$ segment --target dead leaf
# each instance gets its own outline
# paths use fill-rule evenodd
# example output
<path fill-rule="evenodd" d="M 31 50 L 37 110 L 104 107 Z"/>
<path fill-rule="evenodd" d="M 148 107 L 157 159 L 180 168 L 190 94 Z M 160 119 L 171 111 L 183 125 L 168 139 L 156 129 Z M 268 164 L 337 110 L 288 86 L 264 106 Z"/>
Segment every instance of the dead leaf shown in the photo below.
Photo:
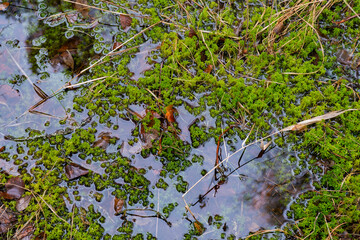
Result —
<path fill-rule="evenodd" d="M 261 158 L 265 152 L 268 147 L 270 146 L 271 142 L 271 141 L 266 144 L 264 144 L 264 142 L 261 138 L 261 142 L 260 146 L 261 150 L 257 157 L 257 158 Z"/>
<path fill-rule="evenodd" d="M 202 235 L 205 230 L 205 226 L 204 228 L 203 224 L 196 220 L 193 224 L 194 224 L 194 226 L 198 233 L 198 235 Z"/>
<path fill-rule="evenodd" d="M 85 175 L 89 173 L 89 170 L 77 164 L 73 163 L 69 163 L 69 164 L 65 166 L 65 173 L 67 177 L 69 180 L 73 180 L 81 176 Z"/>
<path fill-rule="evenodd" d="M 359 109 L 346 109 L 348 110 L 344 110 L 334 111 L 330 112 L 323 115 L 318 116 L 304 121 L 302 121 L 294 125 L 292 125 L 280 130 L 279 132 L 292 131 L 297 131 L 302 130 L 307 126 L 318 122 L 336 117 L 344 113 L 350 111 L 354 111 Z"/>
<path fill-rule="evenodd" d="M 280 34 L 284 29 L 284 21 L 280 21 L 282 22 L 278 22 L 275 26 L 273 30 L 273 33 L 276 34 Z"/>
<path fill-rule="evenodd" d="M 88 18 L 89 16 L 89 7 L 87 6 L 88 4 L 87 0 L 76 0 L 77 3 L 74 4 L 75 9 L 82 14 L 84 18 Z"/>
<path fill-rule="evenodd" d="M 32 197 L 29 195 L 27 195 L 17 200 L 16 205 L 16 210 L 20 212 L 26 209 L 28 206 Z"/>
<path fill-rule="evenodd" d="M 352 56 L 351 52 L 350 52 L 345 49 L 342 49 L 336 53 L 337 61 L 342 64 L 347 65 L 351 65 L 353 56 Z"/>
<path fill-rule="evenodd" d="M 118 50 L 122 48 L 121 44 L 122 46 L 122 43 L 120 42 L 114 42 L 112 50 L 116 50 L 114 49 Z"/>
<path fill-rule="evenodd" d="M 67 13 L 65 16 L 68 22 L 72 24 L 73 24 L 77 21 L 78 17 L 78 12 L 74 12 L 72 13 Z"/>
<path fill-rule="evenodd" d="M 71 67 L 69 68 L 74 69 L 74 60 L 70 52 L 68 51 L 70 50 L 68 50 L 64 51 L 64 52 L 60 54 L 60 56 L 62 59 L 62 60 L 66 66 Z"/>
<path fill-rule="evenodd" d="M 14 177 L 10 179 L 9 179 L 5 186 L 6 191 L 4 192 L 0 192 L 0 196 L 6 199 L 19 199 L 24 192 L 24 189 L 25 185 L 23 180 L 19 177 Z"/>
<path fill-rule="evenodd" d="M 5 210 L 3 204 L 0 208 L 0 234 L 2 234 L 7 233 L 9 229 L 13 227 L 13 226 L 17 220 L 16 216 L 10 211 L 6 209 Z"/>
<path fill-rule="evenodd" d="M 132 22 L 132 18 L 130 16 L 126 15 L 121 15 L 119 16 L 120 20 L 120 24 L 122 29 L 124 30 L 129 27 L 130 27 Z"/>
<path fill-rule="evenodd" d="M 196 31 L 192 28 L 190 28 L 189 35 L 187 35 L 191 38 L 195 36 L 197 37 Z"/>
<path fill-rule="evenodd" d="M 2 146 L 0 149 L 0 153 L 4 151 L 5 151 L 5 146 Z"/>
<path fill-rule="evenodd" d="M 175 122 L 175 120 L 174 113 L 177 111 L 174 107 L 173 109 L 173 105 L 170 105 L 166 107 L 166 112 L 165 117 L 170 123 Z"/>
<path fill-rule="evenodd" d="M 9 2 L 4 2 L 0 4 L 0 11 L 5 11 L 9 5 Z"/>
<path fill-rule="evenodd" d="M 35 231 L 34 225 L 32 224 L 28 224 L 26 227 L 22 228 L 22 229 L 17 235 L 16 233 L 15 239 L 28 240 L 32 239 L 34 231 Z"/>
<path fill-rule="evenodd" d="M 210 63 L 204 71 L 206 73 L 210 73 L 212 70 L 213 69 L 213 65 L 210 65 Z"/>
<path fill-rule="evenodd" d="M 125 200 L 118 198 L 115 197 L 114 201 L 114 205 L 115 215 L 119 215 L 120 214 L 123 207 L 125 203 Z"/>
<path fill-rule="evenodd" d="M 109 132 L 101 132 L 98 137 L 101 139 L 98 139 L 98 140 L 94 142 L 93 147 L 99 147 L 105 150 L 108 146 L 110 142 L 110 140 L 116 138 L 114 139 L 119 139 L 116 137 L 111 137 Z"/>

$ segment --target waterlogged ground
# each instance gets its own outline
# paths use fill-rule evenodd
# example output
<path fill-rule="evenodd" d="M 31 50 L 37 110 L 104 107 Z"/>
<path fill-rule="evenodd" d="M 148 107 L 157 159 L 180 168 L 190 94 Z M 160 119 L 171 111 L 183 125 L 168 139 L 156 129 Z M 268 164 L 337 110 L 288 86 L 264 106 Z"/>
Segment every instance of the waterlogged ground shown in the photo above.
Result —
<path fill-rule="evenodd" d="M 360 236 L 359 187 L 359 88 L 359 23 L 360 1 L 330 1 L 136 1 L 67 1 L 13 1 L 0 3 L 0 181 L 0 234 L 3 239 L 175 239 L 305 239 L 355 239 Z"/>

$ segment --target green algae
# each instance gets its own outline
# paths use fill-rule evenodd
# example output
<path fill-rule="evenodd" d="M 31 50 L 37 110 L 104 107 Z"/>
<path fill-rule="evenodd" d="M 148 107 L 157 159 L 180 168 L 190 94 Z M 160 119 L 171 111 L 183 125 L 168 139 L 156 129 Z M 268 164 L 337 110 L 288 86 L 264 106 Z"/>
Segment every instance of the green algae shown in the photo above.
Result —
<path fill-rule="evenodd" d="M 26 140 L 16 146 L 17 153 L 7 151 L 0 154 L 1 159 L 14 161 L 28 189 L 37 196 L 43 196 L 44 200 L 33 200 L 25 213 L 18 217 L 19 226 L 26 223 L 30 218 L 40 214 L 41 218 L 36 223 L 35 237 L 45 231 L 48 239 L 70 238 L 79 239 L 110 239 L 101 223 L 103 216 L 90 205 L 86 209 L 75 205 L 70 212 L 65 203 L 81 202 L 86 196 L 71 197 L 66 187 L 92 187 L 99 192 L 110 189 L 112 195 L 125 200 L 129 206 L 154 208 L 154 192 L 150 189 L 151 182 L 146 176 L 147 170 L 136 168 L 131 159 L 121 155 L 121 142 L 111 139 L 108 150 L 93 146 L 98 133 L 97 126 L 120 129 L 117 119 L 133 122 L 135 126 L 128 140 L 129 146 L 135 146 L 142 138 L 141 127 L 147 132 L 154 130 L 161 134 L 161 142 L 157 139 L 153 140 L 150 148 L 139 149 L 144 161 L 154 156 L 162 165 L 159 179 L 155 183 L 156 188 L 167 190 L 174 185 L 177 192 L 185 193 L 190 184 L 179 174 L 204 162 L 203 157 L 191 154 L 192 149 L 199 149 L 209 142 L 218 142 L 218 138 L 227 126 L 244 124 L 241 129 L 229 129 L 226 139 L 243 141 L 250 131 L 245 125 L 255 125 L 257 136 L 251 134 L 249 140 L 268 135 L 272 131 L 330 111 L 351 108 L 359 108 L 356 88 L 352 89 L 350 83 L 358 83 L 359 79 L 351 79 L 351 69 L 338 63 L 333 53 L 338 49 L 332 42 L 342 41 L 345 46 L 356 47 L 343 39 L 353 39 L 359 34 L 358 29 L 359 20 L 355 18 L 339 26 L 331 22 L 345 17 L 342 11 L 346 6 L 344 2 L 337 2 L 320 12 L 316 23 L 322 26 L 320 32 L 329 40 L 320 45 L 318 36 L 305 21 L 312 18 L 301 11 L 299 17 L 293 16 L 285 20 L 288 30 L 286 34 L 279 36 L 273 32 L 281 16 L 272 7 L 253 2 L 253 7 L 246 7 L 239 3 L 222 4 L 212 1 L 205 1 L 205 6 L 191 5 L 181 2 L 162 1 L 140 1 L 131 6 L 127 3 L 120 3 L 127 7 L 135 9 L 151 17 L 143 19 L 133 18 L 131 29 L 127 32 L 117 29 L 116 34 L 117 41 L 124 42 L 136 34 L 141 26 L 148 26 L 161 20 L 165 22 L 155 26 L 127 44 L 128 48 L 151 43 L 160 43 L 145 59 L 152 67 L 146 70 L 139 79 L 134 80 L 129 68 L 137 52 L 136 48 L 123 54 L 104 59 L 104 63 L 94 67 L 82 80 L 106 77 L 104 81 L 94 83 L 79 90 L 73 100 L 72 114 L 76 117 L 85 114 L 93 120 L 91 126 L 82 126 L 68 133 L 48 136 L 37 130 L 29 131 Z M 313 183 L 315 189 L 300 195 L 291 205 L 286 214 L 290 220 L 296 221 L 296 226 L 290 223 L 285 226 L 283 235 L 258 235 L 250 239 L 298 236 L 314 239 L 326 238 L 331 230 L 333 238 L 357 236 L 360 230 L 356 224 L 359 220 L 359 211 L 356 207 L 359 195 L 358 176 L 359 163 L 358 158 L 359 113 L 355 110 L 333 120 L 319 123 L 302 133 L 278 137 L 274 141 L 280 147 L 286 143 L 291 143 L 293 149 L 299 152 L 298 168 L 294 170 L 295 176 L 308 166 L 314 172 L 318 171 L 322 176 L 320 180 Z M 94 61 L 91 57 L 95 53 L 107 54 L 111 49 L 111 44 L 104 44 L 105 28 L 100 26 L 86 30 L 93 38 L 87 38 L 77 50 L 86 54 L 75 57 L 75 66 L 80 66 L 84 59 L 89 62 Z M 174 122 L 171 126 L 164 117 L 165 106 L 173 104 L 175 108 L 185 105 L 186 110 L 196 118 L 187 129 L 191 142 L 184 141 L 179 135 L 186 130 Z M 90 170 L 89 174 L 75 181 L 68 181 L 64 173 L 64 165 L 77 157 L 89 165 L 99 163 L 103 173 Z M 65 33 L 59 25 L 54 27 L 43 27 L 46 40 L 41 46 L 50 50 L 49 57 L 63 45 Z M 126 218 L 111 239 L 153 239 L 153 233 L 146 234 L 134 232 L 135 224 Z M 214 220 L 210 225 L 219 230 L 219 238 L 235 239 L 235 235 L 222 229 L 224 216 L 214 215 Z M 172 198 L 162 209 L 165 218 L 171 217 L 179 208 Z M 135 105 L 143 106 L 149 113 L 142 119 L 129 113 L 128 109 Z M 200 234 L 197 228 L 189 224 L 189 230 L 183 237 L 190 240 Z M 232 27 L 242 22 L 238 14 L 240 8 L 246 17 L 238 36 Z M 70 3 L 62 3 L 53 13 L 72 10 Z M 319 169 L 316 164 L 333 162 L 332 166 Z M 37 55 L 34 51 L 31 56 L 34 70 L 39 63 L 34 60 Z M 14 201 L 2 201 L 6 206 L 14 210 Z M 228 142 L 232 152 L 239 148 L 239 144 Z M 95 193 L 94 200 L 101 202 L 104 196 Z M 151 111 L 162 117 L 153 121 Z M 208 65 L 213 65 L 213 71 L 206 72 Z M 171 194 L 164 191 L 164 197 L 171 199 Z M 330 79 L 341 79 L 345 79 L 337 84 Z M 1 182 L 6 183 L 8 176 L 2 176 Z M 61 218 L 72 223 L 65 225 Z M 49 205 L 53 208 L 60 218 L 55 215 Z M 63 119 L 62 124 L 68 124 L 68 120 Z M 322 5 L 313 8 L 320 11 Z M 205 123 L 212 117 L 213 123 Z M 169 21 L 165 20 L 171 16 L 175 17 Z M 66 26 L 70 32 L 73 26 Z M 197 105 L 191 105 L 195 98 Z M 210 116 L 203 115 L 207 110 Z"/>

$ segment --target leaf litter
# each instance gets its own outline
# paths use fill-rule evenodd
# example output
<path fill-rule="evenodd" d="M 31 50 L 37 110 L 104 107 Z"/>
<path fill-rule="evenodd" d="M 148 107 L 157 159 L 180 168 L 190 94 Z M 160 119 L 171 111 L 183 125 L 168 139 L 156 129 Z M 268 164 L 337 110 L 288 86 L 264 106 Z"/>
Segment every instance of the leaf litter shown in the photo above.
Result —
<path fill-rule="evenodd" d="M 16 177 L 14 177 L 8 180 L 5 186 L 6 191 L 4 192 L 0 192 L 0 196 L 6 199 L 10 199 L 8 200 L 14 199 L 18 199 L 21 197 L 25 190 L 24 191 L 25 184 L 23 180 L 18 176 Z"/>
<path fill-rule="evenodd" d="M 80 177 L 88 174 L 89 172 L 89 170 L 75 163 L 70 163 L 65 166 L 65 172 L 66 176 L 69 180 L 73 180 Z"/>

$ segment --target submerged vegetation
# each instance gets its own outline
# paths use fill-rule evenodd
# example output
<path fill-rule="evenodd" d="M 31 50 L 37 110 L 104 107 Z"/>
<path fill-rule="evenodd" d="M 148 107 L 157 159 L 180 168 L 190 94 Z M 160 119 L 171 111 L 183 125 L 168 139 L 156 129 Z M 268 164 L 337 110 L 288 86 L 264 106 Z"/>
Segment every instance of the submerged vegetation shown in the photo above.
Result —
<path fill-rule="evenodd" d="M 29 64 L 28 74 L 39 79 L 31 88 L 23 87 L 30 79 L 22 70 L 2 73 L 0 89 L 0 167 L 0 236 L 5 239 L 19 238 L 57 239 L 168 239 L 169 233 L 177 239 L 240 239 L 354 239 L 360 237 L 360 176 L 360 138 L 359 88 L 360 58 L 359 45 L 360 1 L 333 0 L 329 1 L 223 1 L 163 0 L 141 1 L 66 0 L 62 1 L 15 1 L 0 8 L 7 18 L 22 14 L 32 21 L 37 13 L 36 25 L 28 25 L 28 37 L 23 45 L 8 39 L 0 45 L 2 54 L 12 54 L 5 63 L 20 68 L 28 63 L 16 55 L 26 47 Z M 309 124 L 296 124 L 319 116 Z"/>

